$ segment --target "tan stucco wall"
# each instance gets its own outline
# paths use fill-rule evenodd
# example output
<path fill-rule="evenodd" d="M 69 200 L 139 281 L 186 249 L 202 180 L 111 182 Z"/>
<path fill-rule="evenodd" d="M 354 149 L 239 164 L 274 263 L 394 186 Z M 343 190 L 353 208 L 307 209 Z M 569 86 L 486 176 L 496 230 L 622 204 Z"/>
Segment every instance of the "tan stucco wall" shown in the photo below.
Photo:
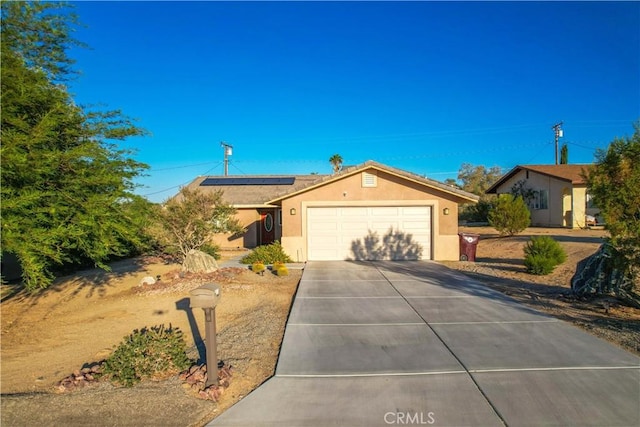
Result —
<path fill-rule="evenodd" d="M 242 226 L 246 228 L 246 232 L 242 235 L 233 239 L 231 233 L 216 235 L 212 240 L 213 243 L 218 245 L 221 249 L 242 248 L 251 248 L 257 246 L 257 242 L 260 223 L 260 216 L 256 208 L 248 208 L 246 209 L 237 209 L 236 217 L 240 222 Z"/>
<path fill-rule="evenodd" d="M 529 170 L 529 178 L 526 177 L 526 171 L 520 171 L 500 186 L 497 193 L 510 193 L 514 184 L 521 180 L 526 182 L 525 187 L 537 191 L 543 189 L 548 190 L 548 209 L 531 209 L 531 225 L 536 226 L 563 227 L 575 228 L 584 227 L 586 211 L 586 186 L 574 186 L 570 182 L 534 172 Z"/>
<path fill-rule="evenodd" d="M 373 188 L 362 187 L 361 172 L 292 197 L 282 200 L 283 219 L 282 244 L 286 252 L 296 261 L 305 261 L 307 257 L 306 209 L 315 206 L 356 206 L 427 205 L 432 206 L 433 226 L 432 232 L 433 240 L 433 260 L 459 260 L 458 234 L 458 204 L 455 196 L 430 188 L 378 170 L 377 187 Z M 444 208 L 449 208 L 449 215 L 443 215 Z M 291 208 L 296 209 L 296 215 L 291 215 Z"/>

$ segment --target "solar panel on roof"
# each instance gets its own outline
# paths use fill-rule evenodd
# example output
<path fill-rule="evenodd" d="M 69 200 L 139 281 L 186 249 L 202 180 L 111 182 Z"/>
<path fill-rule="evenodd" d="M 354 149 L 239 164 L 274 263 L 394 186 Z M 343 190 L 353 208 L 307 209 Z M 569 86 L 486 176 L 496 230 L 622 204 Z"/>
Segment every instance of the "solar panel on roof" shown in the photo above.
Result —
<path fill-rule="evenodd" d="M 292 185 L 295 181 L 295 177 L 221 177 L 219 178 L 205 178 L 200 184 L 200 186 L 230 186 L 253 185 Z"/>

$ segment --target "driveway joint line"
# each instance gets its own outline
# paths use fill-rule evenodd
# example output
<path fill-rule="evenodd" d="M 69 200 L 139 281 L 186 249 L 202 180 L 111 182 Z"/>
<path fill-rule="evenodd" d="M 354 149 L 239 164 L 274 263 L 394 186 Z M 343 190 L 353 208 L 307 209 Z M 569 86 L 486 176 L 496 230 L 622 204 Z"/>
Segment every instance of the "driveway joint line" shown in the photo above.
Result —
<path fill-rule="evenodd" d="M 405 301 L 411 308 L 424 322 L 427 326 L 457 362 L 462 366 L 469 378 L 473 383 L 478 391 L 482 396 L 497 417 L 504 426 L 507 426 L 508 424 L 503 416 L 481 387 L 474 377 L 469 371 L 469 368 L 464 363 L 454 352 L 428 321 L 422 316 L 403 294 L 399 291 L 390 279 L 375 265 L 374 266 L 383 276 L 398 294 L 402 296 Z"/>
<path fill-rule="evenodd" d="M 557 371 L 571 371 L 594 370 L 620 370 L 633 369 L 640 370 L 640 366 L 633 366 L 620 366 L 610 367 L 604 366 L 592 367 L 580 367 L 576 366 L 572 367 L 563 367 L 531 368 L 513 368 L 491 369 L 474 369 L 468 371 L 471 373 L 499 373 L 522 372 L 534 372 Z"/>
<path fill-rule="evenodd" d="M 374 373 L 366 374 L 368 373 L 350 374 L 276 374 L 275 377 L 286 378 L 342 378 L 365 377 L 376 377 L 399 376 L 416 376 L 439 375 L 462 374 L 467 374 L 467 371 L 462 370 L 460 371 L 446 371 L 424 372 L 400 372 L 378 373 Z"/>
<path fill-rule="evenodd" d="M 430 325 L 470 325 L 493 324 L 517 324 L 540 323 L 558 323 L 562 321 L 558 319 L 550 319 L 548 320 L 526 320 L 502 321 L 482 321 L 450 322 L 429 322 Z"/>
<path fill-rule="evenodd" d="M 477 298 L 476 296 L 470 295 L 434 295 L 432 296 L 427 295 L 423 296 L 410 296 L 405 298 L 408 299 L 431 299 L 429 298 L 438 299 L 444 299 L 473 298 Z"/>
<path fill-rule="evenodd" d="M 300 296 L 299 299 L 341 299 L 339 300 L 348 299 L 402 299 L 402 296 L 369 296 L 365 297 L 355 296 Z"/>
<path fill-rule="evenodd" d="M 422 322 L 415 323 L 291 323 L 288 325 L 295 326 L 427 326 Z"/>

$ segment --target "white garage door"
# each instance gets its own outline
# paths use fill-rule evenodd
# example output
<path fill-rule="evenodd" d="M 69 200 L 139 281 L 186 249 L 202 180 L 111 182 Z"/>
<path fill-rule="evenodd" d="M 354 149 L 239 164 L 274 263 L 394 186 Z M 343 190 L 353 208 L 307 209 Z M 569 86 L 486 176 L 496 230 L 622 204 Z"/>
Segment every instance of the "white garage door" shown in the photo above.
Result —
<path fill-rule="evenodd" d="M 311 207 L 307 211 L 308 260 L 338 260 L 353 259 L 364 260 L 387 259 L 395 260 L 408 259 L 431 259 L 431 206 L 382 206 L 378 207 Z"/>

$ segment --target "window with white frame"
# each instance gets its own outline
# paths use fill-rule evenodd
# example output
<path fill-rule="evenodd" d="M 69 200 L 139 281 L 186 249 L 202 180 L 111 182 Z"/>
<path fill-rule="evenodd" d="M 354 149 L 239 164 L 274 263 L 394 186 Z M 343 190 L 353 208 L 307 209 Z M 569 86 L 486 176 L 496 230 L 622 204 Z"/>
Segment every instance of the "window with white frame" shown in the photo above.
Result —
<path fill-rule="evenodd" d="M 533 197 L 530 203 L 530 207 L 537 210 L 548 209 L 548 190 L 540 190 L 535 192 Z"/>

